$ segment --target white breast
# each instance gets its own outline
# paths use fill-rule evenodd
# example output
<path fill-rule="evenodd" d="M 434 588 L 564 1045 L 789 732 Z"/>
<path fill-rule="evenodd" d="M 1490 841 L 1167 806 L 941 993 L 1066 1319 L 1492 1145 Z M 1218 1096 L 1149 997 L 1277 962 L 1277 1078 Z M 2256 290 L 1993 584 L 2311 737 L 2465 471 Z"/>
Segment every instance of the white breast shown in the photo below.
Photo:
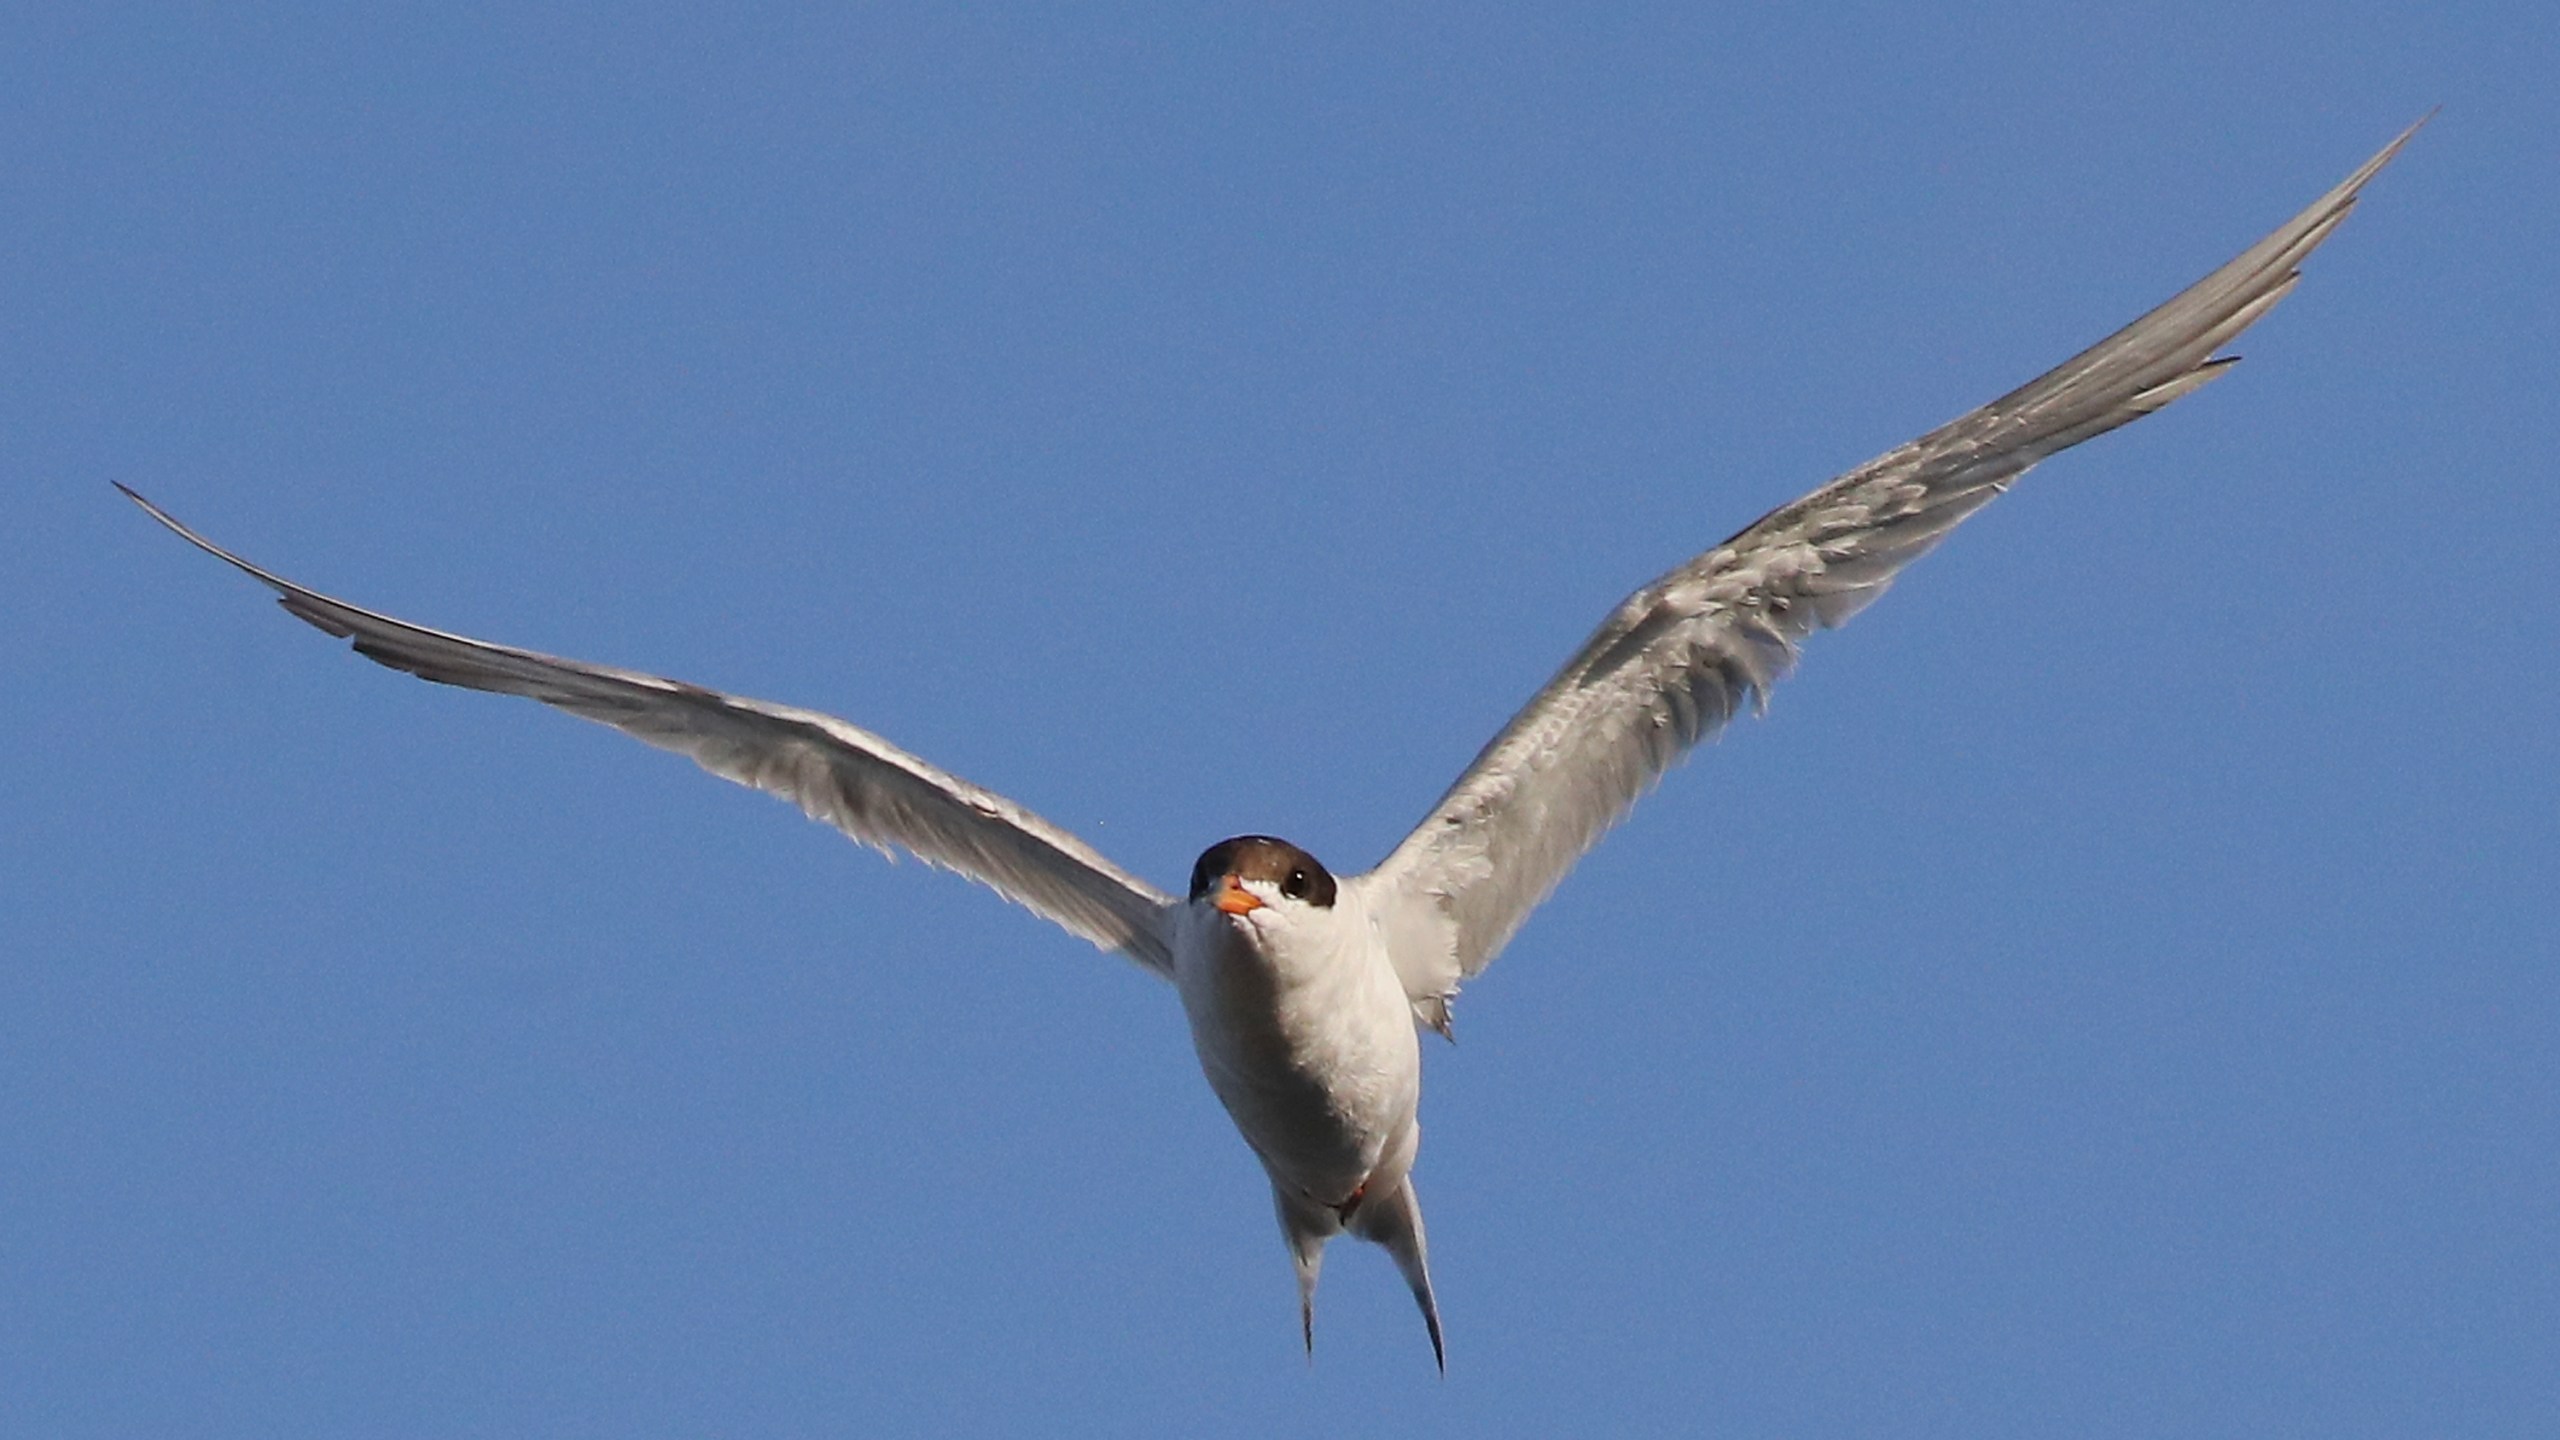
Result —
<path fill-rule="evenodd" d="M 1199 903 L 1184 906 L 1176 925 L 1175 974 L 1205 1077 L 1277 1183 L 1326 1205 L 1339 1205 L 1363 1184 L 1391 1184 L 1411 1161 L 1419 1087 L 1419 1049 L 1409 1002 L 1358 899 L 1347 890 L 1329 910 L 1283 900 L 1237 920 Z"/>

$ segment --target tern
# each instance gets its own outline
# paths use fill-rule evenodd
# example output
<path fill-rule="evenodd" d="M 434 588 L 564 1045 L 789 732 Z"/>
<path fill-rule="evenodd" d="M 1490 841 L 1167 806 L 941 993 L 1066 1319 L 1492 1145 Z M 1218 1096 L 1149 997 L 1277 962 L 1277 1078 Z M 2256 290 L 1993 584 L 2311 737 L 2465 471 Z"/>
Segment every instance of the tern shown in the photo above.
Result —
<path fill-rule="evenodd" d="M 1262 834 L 1227 838 L 1200 853 L 1181 897 L 1161 891 L 1029 810 L 828 715 L 432 630 L 311 591 L 217 546 L 119 483 L 153 519 L 278 593 L 284 609 L 383 665 L 443 684 L 530 698 L 689 757 L 714 774 L 782 797 L 861 842 L 956 872 L 1175 985 L 1205 1077 L 1266 1172 L 1297 1278 L 1303 1342 L 1312 1355 L 1314 1293 L 1326 1244 L 1344 1232 L 1384 1247 L 1413 1291 L 1441 1369 L 1446 1355 L 1412 1169 L 1419 1145 L 1420 1029 L 1449 1034 L 1451 1006 L 1583 854 L 1679 759 L 1747 706 L 1758 710 L 1812 631 L 1841 625 L 1958 524 L 2047 457 L 2159 409 L 2219 376 L 2237 359 L 2217 353 L 2295 287 L 2299 262 L 2341 223 L 2366 185 L 2417 131 L 2414 125 L 2303 212 L 2168 302 L 2039 378 L 1831 481 L 1633 592 L 1492 740 L 1386 858 L 1368 872 L 1341 876 L 1294 843 Z"/>

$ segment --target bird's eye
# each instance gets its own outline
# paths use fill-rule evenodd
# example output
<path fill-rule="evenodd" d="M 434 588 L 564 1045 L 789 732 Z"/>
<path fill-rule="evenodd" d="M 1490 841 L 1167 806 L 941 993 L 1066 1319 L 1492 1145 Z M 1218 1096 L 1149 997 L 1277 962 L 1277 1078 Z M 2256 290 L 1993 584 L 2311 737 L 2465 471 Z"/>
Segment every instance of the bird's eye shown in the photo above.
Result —
<path fill-rule="evenodd" d="M 1310 887 L 1310 876 L 1304 868 L 1293 868 L 1285 878 L 1281 887 L 1281 892 L 1285 897 L 1293 899 L 1305 899 Z"/>

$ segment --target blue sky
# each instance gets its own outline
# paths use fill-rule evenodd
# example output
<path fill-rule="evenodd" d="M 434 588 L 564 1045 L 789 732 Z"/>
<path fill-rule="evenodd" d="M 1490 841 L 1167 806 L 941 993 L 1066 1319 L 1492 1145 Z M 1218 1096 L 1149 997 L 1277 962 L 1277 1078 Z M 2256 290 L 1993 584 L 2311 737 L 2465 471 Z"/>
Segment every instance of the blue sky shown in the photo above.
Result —
<path fill-rule="evenodd" d="M 0 1431 L 45 1436 L 1177 1433 L 2492 1436 L 2560 1427 L 2560 1140 L 2555 355 L 2555 13 L 2551 7 L 1293 8 L 27 6 L 0 20 L 0 507 L 16 558 L 0 575 Z M 126 507 L 115 479 L 286 575 L 429 624 L 835 711 L 1034 807 L 1165 885 L 1224 834 L 1283 833 L 1348 871 L 1373 862 L 1623 592 L 1819 481 L 2046 368 L 2242 248 L 2437 103 L 2445 107 L 2209 391 L 2042 468 L 1924 563 L 1606 841 L 1460 1005 L 1458 1046 L 1430 1048 L 1421 1169 L 1451 1356 L 1445 1380 L 1383 1255 L 1335 1247 L 1310 1368 L 1262 1178 L 1197 1076 L 1170 991 L 949 877 L 882 862 L 777 805 L 590 725 L 367 667 Z"/>

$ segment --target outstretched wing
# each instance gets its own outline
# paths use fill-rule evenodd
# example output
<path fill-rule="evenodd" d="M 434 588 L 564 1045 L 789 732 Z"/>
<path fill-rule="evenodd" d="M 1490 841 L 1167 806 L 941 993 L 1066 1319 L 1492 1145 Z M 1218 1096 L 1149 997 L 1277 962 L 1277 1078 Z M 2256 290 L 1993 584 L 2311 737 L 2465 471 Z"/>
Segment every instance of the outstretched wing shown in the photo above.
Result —
<path fill-rule="evenodd" d="M 1758 707 L 1811 631 L 1836 626 L 1882 593 L 1897 573 L 2041 459 L 2156 410 L 2208 382 L 2234 361 L 2213 354 L 2294 288 L 2298 263 L 2344 219 L 2364 186 L 2416 132 L 2414 125 L 2297 217 L 2157 309 L 2031 383 L 1838 478 L 1632 594 L 1478 756 L 1417 828 L 1361 883 L 1390 935 L 1406 989 L 1425 1021 L 1445 1027 L 1447 997 L 1484 968 L 1590 845 L 1670 766 L 1747 704 Z"/>
<path fill-rule="evenodd" d="M 792 800 L 809 815 L 885 852 L 902 849 L 933 865 L 964 875 L 1106 950 L 1116 950 L 1167 978 L 1172 970 L 1165 916 L 1173 899 L 1123 871 L 1072 835 L 1006 799 L 931 766 L 870 733 L 829 715 L 721 693 L 656 676 L 563 659 L 431 630 L 335 600 L 281 578 L 211 543 L 121 484 L 118 488 L 165 527 L 278 592 L 286 611 L 334 636 L 353 638 L 355 651 L 384 665 L 441 683 L 528 697 L 691 758 L 716 775 Z"/>

